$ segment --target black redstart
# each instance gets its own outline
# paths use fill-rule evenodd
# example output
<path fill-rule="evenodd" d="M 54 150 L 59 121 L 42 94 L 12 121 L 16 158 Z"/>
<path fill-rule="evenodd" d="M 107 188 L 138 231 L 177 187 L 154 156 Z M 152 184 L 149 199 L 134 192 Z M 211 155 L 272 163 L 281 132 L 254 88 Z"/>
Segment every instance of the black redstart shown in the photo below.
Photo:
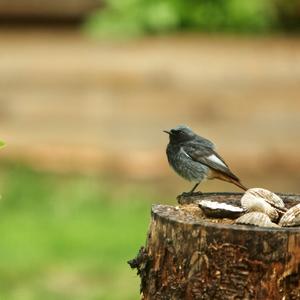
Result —
<path fill-rule="evenodd" d="M 232 183 L 244 190 L 248 189 L 242 184 L 237 176 L 232 173 L 228 166 L 221 157 L 215 150 L 214 144 L 210 141 L 196 134 L 188 127 L 184 125 L 179 126 L 166 132 L 169 136 L 169 143 L 166 151 L 169 163 L 174 170 L 181 176 L 187 180 L 192 181 L 197 183 L 189 193 L 193 193 L 194 191 L 201 182 L 206 179 L 218 179 Z"/>

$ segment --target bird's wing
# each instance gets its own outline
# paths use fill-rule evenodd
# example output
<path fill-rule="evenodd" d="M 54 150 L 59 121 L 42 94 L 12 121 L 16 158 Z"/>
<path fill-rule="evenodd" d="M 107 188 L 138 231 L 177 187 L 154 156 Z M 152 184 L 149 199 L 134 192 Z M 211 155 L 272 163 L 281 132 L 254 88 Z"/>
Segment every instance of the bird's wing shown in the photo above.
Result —
<path fill-rule="evenodd" d="M 209 147 L 204 146 L 198 143 L 187 143 L 189 144 L 182 145 L 182 150 L 193 160 L 203 164 L 210 168 L 214 171 L 219 172 L 232 178 L 232 179 L 239 180 L 238 177 L 231 172 L 228 166 L 221 157 L 221 156 L 216 153 L 215 150 Z"/>
<path fill-rule="evenodd" d="M 215 149 L 215 145 L 209 140 L 201 136 L 197 135 L 196 136 L 195 143 L 196 141 L 196 143 L 212 149 Z"/>

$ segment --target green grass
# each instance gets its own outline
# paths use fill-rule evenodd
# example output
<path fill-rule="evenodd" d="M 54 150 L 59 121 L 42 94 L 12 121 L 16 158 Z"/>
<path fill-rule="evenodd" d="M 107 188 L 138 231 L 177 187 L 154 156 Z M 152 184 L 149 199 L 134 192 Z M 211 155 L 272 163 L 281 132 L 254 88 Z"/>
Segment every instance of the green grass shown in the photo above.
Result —
<path fill-rule="evenodd" d="M 51 174 L 36 172 L 29 169 L 12 166 L 4 166 L 0 175 L 0 185 L 2 197 L 0 201 L 0 299 L 13 300 L 38 300 L 56 299 L 61 300 L 128 299 L 132 300 L 139 299 L 139 280 L 134 271 L 130 270 L 126 262 L 135 256 L 140 246 L 144 244 L 149 220 L 150 202 L 153 198 L 147 189 L 128 183 L 113 184 L 96 176 L 64 175 Z"/>

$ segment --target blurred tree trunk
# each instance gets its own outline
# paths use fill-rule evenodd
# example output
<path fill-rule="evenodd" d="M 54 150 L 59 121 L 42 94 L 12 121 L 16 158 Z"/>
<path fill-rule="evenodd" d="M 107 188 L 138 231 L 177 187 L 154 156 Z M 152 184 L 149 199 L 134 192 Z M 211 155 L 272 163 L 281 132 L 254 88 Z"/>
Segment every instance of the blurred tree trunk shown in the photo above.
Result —
<path fill-rule="evenodd" d="M 141 284 L 142 300 L 159 299 L 300 299 L 300 228 L 279 229 L 269 228 L 261 228 L 248 226 L 200 223 L 196 215 L 190 214 L 180 208 L 164 205 L 154 205 L 152 209 L 152 219 L 148 235 L 146 247 L 141 249 L 136 259 L 129 262 L 132 267 L 136 267 L 141 278 Z M 217 201 L 236 200 L 241 196 L 236 195 L 216 194 L 214 195 L 204 195 L 199 197 Z M 283 196 L 288 208 L 295 201 L 300 199 L 300 196 Z"/>
<path fill-rule="evenodd" d="M 7 19 L 15 19 L 19 18 L 30 19 L 39 19 L 43 18 L 52 19 L 66 19 L 64 20 L 73 19 L 80 19 L 84 17 L 103 4 L 103 0 L 66 0 L 62 1 L 58 0 L 13 0 L 15 1 L 7 0 L 2 0 L 0 3 L 0 17 Z"/>

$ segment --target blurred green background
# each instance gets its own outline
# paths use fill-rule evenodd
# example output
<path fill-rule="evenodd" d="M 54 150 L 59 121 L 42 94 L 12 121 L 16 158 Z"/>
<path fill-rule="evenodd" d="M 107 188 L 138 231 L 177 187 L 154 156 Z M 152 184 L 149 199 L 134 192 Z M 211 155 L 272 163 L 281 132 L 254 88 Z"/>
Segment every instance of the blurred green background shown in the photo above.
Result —
<path fill-rule="evenodd" d="M 130 271 L 126 261 L 132 258 L 136 253 L 140 245 L 144 244 L 149 218 L 149 211 L 152 199 L 159 201 L 159 196 L 147 187 L 131 185 L 105 179 L 99 176 L 65 175 L 43 172 L 37 172 L 27 167 L 16 165 L 7 165 L 1 167 L 1 189 L 3 197 L 0 206 L 0 233 L 1 237 L 0 264 L 0 293 L 1 299 L 13 299 L 17 300 L 34 299 L 129 299 L 138 298 L 138 280 L 134 272 Z"/>
<path fill-rule="evenodd" d="M 89 32 L 103 38 L 137 36 L 148 34 L 158 34 L 174 32 L 198 31 L 203 32 L 226 32 L 249 33 L 261 33 L 281 31 L 296 31 L 300 29 L 299 16 L 300 5 L 298 0 L 289 1 L 275 0 L 247 0 L 243 1 L 235 0 L 204 0 L 200 1 L 190 0 L 186 1 L 180 0 L 167 0 L 163 1 L 159 0 L 150 1 L 142 0 L 107 0 L 105 3 L 105 9 L 98 10 L 87 19 L 86 27 Z"/>
<path fill-rule="evenodd" d="M 300 9 L 299 1 L 264 0 L 237 1 L 125 0 L 40 0 L 0 0 L 0 137 L 8 144 L 0 152 L 0 299 L 11 300 L 56 299 L 60 300 L 139 299 L 139 279 L 127 264 L 144 244 L 150 219 L 150 210 L 153 203 L 175 204 L 176 195 L 191 188 L 190 184 L 179 178 L 169 167 L 164 153 L 168 137 L 161 131 L 181 124 L 188 124 L 200 134 L 214 141 L 218 151 L 246 186 L 267 188 L 273 191 L 300 193 L 300 167 L 300 41 L 299 37 Z M 239 191 L 236 187 L 223 182 L 212 181 L 202 185 L 201 191 Z"/>

